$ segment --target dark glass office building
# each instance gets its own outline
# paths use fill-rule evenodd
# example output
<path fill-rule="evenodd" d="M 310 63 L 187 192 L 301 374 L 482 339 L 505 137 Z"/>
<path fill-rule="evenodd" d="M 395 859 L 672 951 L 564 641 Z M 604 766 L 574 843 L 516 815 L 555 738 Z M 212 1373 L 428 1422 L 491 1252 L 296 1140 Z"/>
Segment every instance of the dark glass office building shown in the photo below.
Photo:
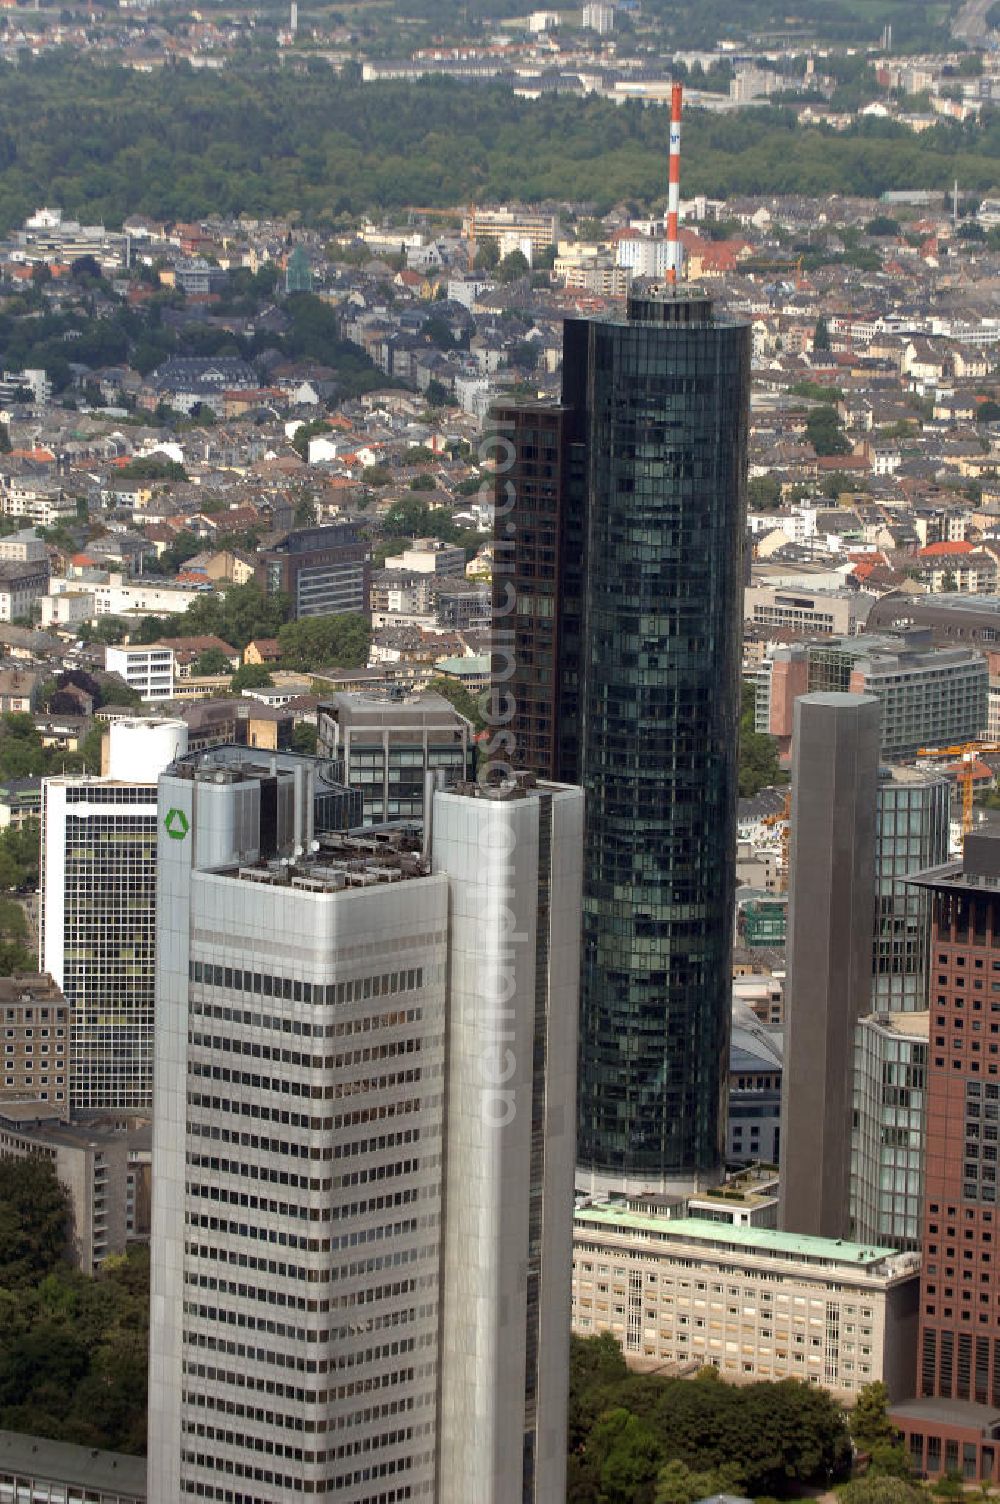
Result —
<path fill-rule="evenodd" d="M 289 597 L 294 621 L 313 616 L 368 612 L 370 608 L 370 547 L 361 532 L 359 520 L 352 518 L 325 525 L 290 530 L 270 547 L 257 552 L 256 581 L 267 595 L 283 593 Z"/>
<path fill-rule="evenodd" d="M 630 299 L 627 322 L 566 321 L 562 405 L 501 410 L 515 455 L 498 479 L 496 629 L 510 631 L 513 761 L 556 779 L 582 782 L 588 796 L 577 1162 L 600 1183 L 667 1188 L 716 1177 L 724 1154 L 733 911 L 742 571 L 750 349 L 749 328 L 715 317 L 709 299 L 683 289 Z"/>

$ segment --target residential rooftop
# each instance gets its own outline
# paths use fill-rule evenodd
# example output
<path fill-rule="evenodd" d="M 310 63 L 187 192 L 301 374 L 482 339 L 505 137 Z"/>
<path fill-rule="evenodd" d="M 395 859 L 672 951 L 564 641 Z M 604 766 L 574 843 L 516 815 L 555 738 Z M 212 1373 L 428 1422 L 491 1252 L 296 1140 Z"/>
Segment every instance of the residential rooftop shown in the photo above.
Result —
<path fill-rule="evenodd" d="M 64 1003 L 63 992 L 48 973 L 16 973 L 5 977 L 0 977 L 0 1004 L 25 1002 L 52 1003 Z"/>
<path fill-rule="evenodd" d="M 904 1037 L 915 1037 L 925 1040 L 929 1038 L 929 1011 L 915 1011 L 911 1012 L 880 1012 L 870 1016 L 879 1027 Z"/>

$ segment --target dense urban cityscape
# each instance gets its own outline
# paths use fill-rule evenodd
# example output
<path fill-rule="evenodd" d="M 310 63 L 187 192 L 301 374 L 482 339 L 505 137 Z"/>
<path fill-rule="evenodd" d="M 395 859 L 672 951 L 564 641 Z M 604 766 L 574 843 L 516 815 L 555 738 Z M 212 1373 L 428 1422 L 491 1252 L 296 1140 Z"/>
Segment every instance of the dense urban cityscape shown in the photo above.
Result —
<path fill-rule="evenodd" d="M 0 1504 L 285 1504 L 307 1496 L 340 1504 L 932 1504 L 1000 1488 L 1000 1159 L 1000 5 L 984 0 L 605 0 L 529 12 L 514 0 L 263 0 L 9 3 L 0 20 Z"/>

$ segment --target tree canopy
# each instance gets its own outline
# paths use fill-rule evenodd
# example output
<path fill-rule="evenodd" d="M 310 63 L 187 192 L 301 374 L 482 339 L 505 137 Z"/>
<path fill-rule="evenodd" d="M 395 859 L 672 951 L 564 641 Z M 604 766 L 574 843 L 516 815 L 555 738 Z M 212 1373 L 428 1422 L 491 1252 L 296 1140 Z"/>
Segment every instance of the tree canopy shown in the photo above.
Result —
<path fill-rule="evenodd" d="M 187 472 L 182 464 L 160 455 L 154 455 L 146 457 L 138 457 L 131 460 L 117 472 L 116 479 L 130 479 L 155 481 L 162 480 L 187 480 Z"/>
<path fill-rule="evenodd" d="M 19 779 L 55 774 L 99 771 L 100 748 L 96 748 L 98 767 L 93 766 L 94 745 L 88 741 L 79 751 L 64 751 L 57 747 L 45 747 L 31 715 L 20 712 L 11 712 L 0 717 L 0 778 Z M 109 678 L 118 677 L 101 675 L 102 684 Z M 110 698 L 101 702 L 110 704 Z"/>
<path fill-rule="evenodd" d="M 278 633 L 282 669 L 306 671 L 327 667 L 356 668 L 366 665 L 371 638 L 371 628 L 367 617 L 359 613 L 346 613 L 333 616 L 308 617 L 282 626 Z"/>
<path fill-rule="evenodd" d="M 817 455 L 824 456 L 845 454 L 850 452 L 851 446 L 841 428 L 836 409 L 830 406 L 823 406 L 812 409 L 806 421 L 806 434 Z"/>
<path fill-rule="evenodd" d="M 852 1448 L 842 1410 L 826 1391 L 792 1380 L 735 1387 L 704 1369 L 696 1381 L 630 1373 L 611 1335 L 597 1338 L 572 1338 L 569 1439 L 570 1473 L 568 1500 L 573 1504 L 692 1504 L 695 1499 L 720 1491 L 785 1498 L 817 1483 L 825 1488 L 848 1475 Z"/>
<path fill-rule="evenodd" d="M 755 731 L 755 687 L 745 681 L 741 687 L 741 708 L 739 742 L 739 797 L 751 798 L 764 788 L 786 782 L 789 776 L 780 767 L 775 739 L 769 735 Z"/>
<path fill-rule="evenodd" d="M 485 729 L 486 724 L 481 704 L 482 697 L 476 697 L 463 685 L 456 680 L 442 676 L 431 679 L 427 686 L 428 690 L 438 694 L 450 702 L 455 709 L 469 721 L 477 732 Z"/>
<path fill-rule="evenodd" d="M 194 600 L 180 619 L 181 629 L 185 635 L 214 635 L 242 650 L 255 637 L 275 637 L 290 613 L 290 603 L 285 595 L 265 595 L 258 585 L 252 581 L 245 584 L 231 586 L 223 593 L 207 594 Z"/>
<path fill-rule="evenodd" d="M 0 1289 L 13 1290 L 34 1282 L 51 1273 L 65 1259 L 69 1220 L 68 1197 L 56 1178 L 52 1161 L 45 1159 L 4 1157 L 0 1161 Z"/>
<path fill-rule="evenodd" d="M 231 681 L 231 688 L 234 693 L 240 693 L 244 690 L 249 689 L 269 688 L 274 686 L 274 679 L 265 664 L 246 664 L 239 668 L 234 674 Z"/>
<path fill-rule="evenodd" d="M 109 1261 L 95 1279 L 70 1268 L 66 1260 L 69 1231 L 69 1203 L 48 1159 L 0 1159 L 0 1428 L 22 1431 L 87 1446 L 141 1454 L 145 1447 L 149 1289 L 148 1254 L 144 1249 Z"/>
<path fill-rule="evenodd" d="M 193 666 L 195 674 L 201 676 L 230 674 L 231 670 L 230 660 L 221 648 L 210 647 L 199 654 Z"/>

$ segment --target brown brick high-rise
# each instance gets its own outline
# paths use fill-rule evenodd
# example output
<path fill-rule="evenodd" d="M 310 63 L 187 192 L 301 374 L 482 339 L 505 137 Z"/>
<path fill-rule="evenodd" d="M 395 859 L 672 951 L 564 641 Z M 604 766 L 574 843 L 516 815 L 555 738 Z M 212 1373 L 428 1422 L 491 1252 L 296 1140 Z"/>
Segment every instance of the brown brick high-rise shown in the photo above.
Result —
<path fill-rule="evenodd" d="M 1000 1145 L 1000 835 L 968 835 L 962 861 L 924 872 L 917 880 L 933 894 L 928 1065 L 925 1191 L 919 1348 L 915 1400 L 897 1407 L 892 1417 L 905 1436 L 915 1467 L 930 1474 L 958 1471 L 968 1480 L 995 1478 L 1000 1445 L 1000 1215 L 998 1184 Z"/>

